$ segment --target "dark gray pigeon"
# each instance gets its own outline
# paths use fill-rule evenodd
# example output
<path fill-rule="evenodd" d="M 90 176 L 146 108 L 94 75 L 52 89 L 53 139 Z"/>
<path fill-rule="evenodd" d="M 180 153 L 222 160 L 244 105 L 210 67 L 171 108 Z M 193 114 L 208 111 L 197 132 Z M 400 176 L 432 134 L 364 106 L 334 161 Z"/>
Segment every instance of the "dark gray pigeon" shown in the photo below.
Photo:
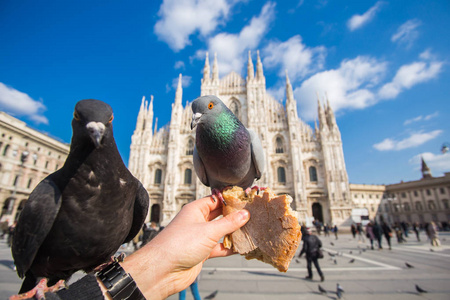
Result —
<path fill-rule="evenodd" d="M 40 279 L 47 278 L 49 286 L 60 280 L 66 280 L 79 269 L 89 272 L 101 264 L 108 262 L 122 244 L 131 240 L 140 230 L 148 212 L 149 200 L 148 194 L 140 182 L 126 168 L 118 151 L 113 135 L 112 125 L 113 117 L 112 107 L 102 101 L 89 99 L 80 101 L 76 104 L 72 124 L 73 134 L 69 154 L 63 168 L 51 174 L 38 184 L 31 194 L 19 218 L 13 239 L 12 252 L 18 274 L 21 278 L 25 277 L 20 293 L 32 290 Z"/>
<path fill-rule="evenodd" d="M 204 299 L 206 300 L 210 300 L 215 299 L 216 295 L 217 297 L 218 291 L 218 290 L 215 291 L 211 293 L 212 294 L 206 296 Z"/>
<path fill-rule="evenodd" d="M 350 263 L 354 263 L 355 261 L 355 259 L 352 259 L 348 262 Z"/>
<path fill-rule="evenodd" d="M 327 294 L 327 292 L 319 283 L 318 288 L 320 293 L 323 294 Z"/>
<path fill-rule="evenodd" d="M 426 292 L 428 291 L 424 290 L 416 284 L 415 287 L 418 293 L 428 293 Z"/>
<path fill-rule="evenodd" d="M 264 152 L 258 135 L 252 131 L 247 129 L 239 120 L 225 105 L 219 98 L 211 95 L 199 97 L 192 102 L 193 119 L 192 117 L 191 129 L 196 128 L 196 141 L 193 154 L 193 159 L 194 167 L 199 178 L 202 183 L 211 188 L 213 194 L 223 201 L 222 192 L 225 187 L 232 186 L 239 186 L 245 189 L 250 188 L 255 180 L 260 178 L 264 167 Z"/>
<path fill-rule="evenodd" d="M 407 262 L 405 262 L 405 265 L 409 268 L 413 268 L 415 267 Z"/>

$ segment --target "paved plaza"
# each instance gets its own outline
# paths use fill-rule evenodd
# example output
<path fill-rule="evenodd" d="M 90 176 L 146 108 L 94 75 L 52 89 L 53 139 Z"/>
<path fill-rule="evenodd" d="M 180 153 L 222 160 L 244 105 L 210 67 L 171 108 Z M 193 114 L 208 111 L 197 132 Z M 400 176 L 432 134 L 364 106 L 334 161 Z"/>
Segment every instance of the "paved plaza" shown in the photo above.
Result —
<path fill-rule="evenodd" d="M 293 299 L 337 299 L 335 284 L 339 283 L 344 289 L 343 299 L 450 299 L 450 233 L 440 233 L 442 247 L 431 247 L 424 233 L 421 232 L 422 242 L 417 242 L 415 236 L 411 235 L 407 238 L 408 243 L 398 244 L 394 237 L 392 241 L 393 249 L 388 250 L 385 244 L 382 251 L 368 249 L 369 241 L 361 242 L 347 234 L 339 236 L 338 241 L 332 236 L 328 237 L 320 236 L 323 243 L 325 258 L 319 261 L 325 276 L 325 281 L 320 283 L 318 275 L 313 266 L 314 279 L 311 281 L 303 279 L 306 275 L 306 262 L 304 257 L 298 259 L 294 258 L 287 273 L 281 273 L 269 265 L 255 260 L 248 261 L 237 255 L 225 258 L 212 259 L 207 261 L 200 275 L 199 282 L 200 295 L 205 299 L 217 290 L 215 299 L 238 299 L 249 300 L 278 299 L 282 300 Z M 4 240 L 0 240 L 0 299 L 5 299 L 19 289 L 21 282 L 14 271 L 10 250 L 6 245 Z M 415 289 L 416 284 L 428 292 L 420 294 Z M 326 290 L 327 294 L 321 294 L 318 289 L 319 284 Z M 77 273 L 72 280 L 80 278 L 82 274 Z M 177 295 L 172 295 L 169 300 L 179 299 Z M 189 290 L 186 299 L 193 299 Z M 408 263 L 414 267 L 409 269 L 404 262 Z"/>

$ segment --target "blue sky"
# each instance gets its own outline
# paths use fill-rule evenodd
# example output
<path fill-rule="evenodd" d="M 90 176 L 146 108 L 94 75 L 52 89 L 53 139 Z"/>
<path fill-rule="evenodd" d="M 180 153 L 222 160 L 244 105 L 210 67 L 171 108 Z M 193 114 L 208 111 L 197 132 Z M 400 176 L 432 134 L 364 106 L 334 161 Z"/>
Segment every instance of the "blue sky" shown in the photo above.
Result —
<path fill-rule="evenodd" d="M 248 50 L 252 51 L 254 62 L 259 49 L 263 63 L 267 87 L 276 100 L 285 101 L 285 69 L 293 86 L 300 118 L 313 125 L 317 110 L 316 92 L 323 98 L 326 94 L 335 111 L 342 136 L 347 169 L 351 183 L 384 184 L 420 179 L 420 156 L 424 157 L 435 177 L 450 171 L 450 153 L 443 154 L 439 151 L 443 143 L 450 142 L 449 67 L 450 41 L 450 1 L 329 1 L 185 0 L 145 1 L 25 1 L 3 0 L 0 4 L 0 109 L 26 122 L 31 126 L 69 143 L 72 134 L 70 124 L 75 103 L 80 99 L 93 98 L 103 100 L 112 106 L 115 114 L 114 127 L 115 137 L 124 161 L 128 162 L 130 143 L 142 97 L 154 95 L 154 109 L 159 128 L 169 122 L 178 74 L 183 73 L 183 102 L 191 101 L 198 96 L 206 52 L 217 54 L 221 76 L 235 70 L 245 78 Z"/>

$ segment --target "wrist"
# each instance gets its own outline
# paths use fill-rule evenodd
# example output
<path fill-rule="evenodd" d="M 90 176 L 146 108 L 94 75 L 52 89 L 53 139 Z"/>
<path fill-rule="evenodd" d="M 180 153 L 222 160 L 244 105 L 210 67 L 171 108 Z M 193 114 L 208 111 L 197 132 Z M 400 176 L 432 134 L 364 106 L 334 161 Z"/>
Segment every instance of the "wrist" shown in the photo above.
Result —
<path fill-rule="evenodd" d="M 124 259 L 121 265 L 124 270 L 132 276 L 138 287 L 147 300 L 165 299 L 169 296 L 174 293 L 173 283 L 171 281 L 169 269 L 167 266 L 167 261 L 162 254 L 162 250 L 149 244 Z"/>

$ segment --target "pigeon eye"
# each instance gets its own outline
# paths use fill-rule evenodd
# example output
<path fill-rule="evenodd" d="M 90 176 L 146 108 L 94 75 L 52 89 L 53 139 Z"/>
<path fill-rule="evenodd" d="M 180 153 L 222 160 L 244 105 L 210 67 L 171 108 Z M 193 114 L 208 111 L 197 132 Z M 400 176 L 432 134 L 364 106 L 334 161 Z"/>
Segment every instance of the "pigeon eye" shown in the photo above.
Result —
<path fill-rule="evenodd" d="M 213 102 L 210 102 L 208 105 L 208 109 L 210 109 L 211 110 L 214 106 Z"/>
<path fill-rule="evenodd" d="M 77 112 L 75 110 L 73 116 L 76 121 L 80 121 L 80 118 Z"/>
<path fill-rule="evenodd" d="M 114 119 L 114 115 L 111 115 L 110 119 L 109 119 L 108 123 L 112 123 L 113 119 Z"/>

